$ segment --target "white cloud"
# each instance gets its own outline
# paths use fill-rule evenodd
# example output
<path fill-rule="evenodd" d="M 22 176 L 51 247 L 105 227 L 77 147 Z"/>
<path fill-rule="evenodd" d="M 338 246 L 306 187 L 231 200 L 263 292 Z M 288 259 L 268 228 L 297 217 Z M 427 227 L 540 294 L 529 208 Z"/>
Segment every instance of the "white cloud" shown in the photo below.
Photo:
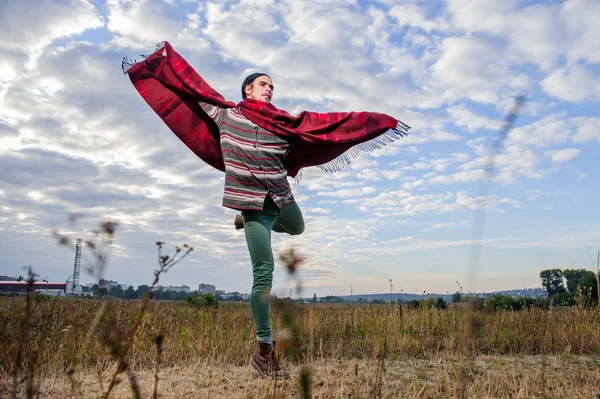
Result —
<path fill-rule="evenodd" d="M 547 151 L 543 154 L 547 157 L 550 158 L 552 162 L 557 163 L 566 162 L 571 160 L 581 153 L 580 149 L 570 148 L 572 149 L 553 150 Z"/>
<path fill-rule="evenodd" d="M 399 178 L 404 175 L 404 172 L 397 170 L 393 170 L 391 171 L 387 171 L 383 172 L 384 177 L 389 180 L 394 180 Z"/>
<path fill-rule="evenodd" d="M 551 197 L 556 196 L 562 194 L 559 192 L 545 192 L 541 190 L 529 190 L 524 193 L 528 196 L 526 200 L 528 202 L 532 202 L 537 200 L 543 197 Z"/>
<path fill-rule="evenodd" d="M 360 248 L 350 250 L 355 253 L 368 254 L 384 254 L 388 255 L 399 254 L 407 252 L 420 251 L 454 247 L 462 247 L 471 246 L 475 244 L 482 244 L 492 246 L 502 245 L 502 243 L 509 243 L 505 246 L 510 247 L 512 242 L 519 241 L 518 237 L 511 237 L 490 239 L 476 240 L 467 239 L 463 240 L 432 240 L 419 237 L 414 237 L 404 237 L 396 243 L 393 247 L 377 248 Z"/>
<path fill-rule="evenodd" d="M 203 29 L 203 33 L 221 47 L 230 57 L 258 65 L 268 64 L 270 58 L 273 54 L 283 43 L 281 28 L 273 17 L 277 14 L 277 10 L 271 2 L 254 3 L 244 2 L 229 5 L 217 3 L 208 3 L 205 17 L 208 25 Z"/>
<path fill-rule="evenodd" d="M 330 209 L 318 208 L 311 208 L 307 211 L 314 213 L 324 214 L 328 214 L 332 212 L 331 211 Z"/>
<path fill-rule="evenodd" d="M 507 28 L 507 14 L 511 12 L 516 5 L 516 0 L 511 0 L 499 2 L 491 0 L 472 2 L 468 0 L 447 0 L 447 7 L 455 26 L 466 31 L 485 31 L 497 34 L 504 32 Z"/>
<path fill-rule="evenodd" d="M 403 138 L 398 144 L 403 145 L 412 145 L 423 144 L 429 142 L 433 142 L 456 141 L 461 137 L 455 134 L 443 131 L 433 131 L 435 132 L 412 133 L 407 137 Z"/>
<path fill-rule="evenodd" d="M 594 0 L 569 0 L 562 4 L 561 16 L 565 19 L 566 23 L 569 42 L 566 47 L 568 56 L 570 62 L 576 62 L 579 60 L 585 60 L 591 63 L 600 63 L 600 44 L 597 38 L 600 37 L 600 26 L 598 22 L 600 19 L 600 4 Z"/>
<path fill-rule="evenodd" d="M 412 182 L 409 182 L 405 183 L 400 187 L 404 190 L 411 190 L 418 187 L 425 185 L 425 181 L 423 180 L 416 180 Z"/>
<path fill-rule="evenodd" d="M 565 114 L 561 113 L 544 117 L 528 125 L 518 127 L 513 129 L 508 135 L 506 142 L 506 146 L 523 145 L 537 146 L 541 147 L 564 143 L 568 141 L 573 133 L 571 125 L 564 118 Z"/>
<path fill-rule="evenodd" d="M 508 58 L 516 64 L 527 62 L 536 64 L 545 70 L 549 69 L 557 60 L 563 49 L 563 43 L 565 35 L 563 22 L 560 15 L 560 6 L 555 4 L 533 4 L 519 9 L 516 1 L 505 1 L 501 2 L 489 1 L 470 2 L 465 0 L 448 0 L 448 9 L 452 20 L 456 28 L 466 31 L 495 36 L 501 44 L 504 57 Z"/>
<path fill-rule="evenodd" d="M 453 37 L 442 40 L 442 56 L 431 66 L 432 76 L 445 91 L 443 95 L 447 100 L 454 100 L 464 97 L 483 103 L 492 103 L 498 100 L 497 90 L 506 84 L 510 83 L 506 61 L 501 57 L 502 49 L 492 42 L 487 42 L 480 38 L 470 35 L 459 37 Z"/>
<path fill-rule="evenodd" d="M 437 176 L 430 179 L 428 183 L 435 184 L 443 184 L 464 183 L 477 181 L 484 177 L 484 171 L 480 169 L 475 170 L 453 173 L 455 174 Z"/>
<path fill-rule="evenodd" d="M 505 212 L 503 208 L 498 205 L 508 204 L 514 207 L 520 206 L 520 202 L 509 198 L 499 198 L 495 196 L 479 197 L 470 197 L 466 191 L 459 191 L 455 193 L 448 192 L 444 193 L 432 194 L 412 195 L 403 189 L 396 191 L 386 191 L 379 194 L 375 197 L 370 197 L 357 199 L 343 200 L 343 203 L 356 206 L 360 211 L 382 218 L 387 218 L 399 216 L 411 216 L 423 213 L 441 213 L 454 212 L 462 210 L 489 209 L 494 209 L 501 212 Z"/>
<path fill-rule="evenodd" d="M 580 102 L 588 100 L 596 101 L 600 101 L 600 74 L 582 65 L 573 65 L 575 66 L 559 68 L 546 77 L 541 84 L 544 91 L 565 101 L 576 102 Z"/>
<path fill-rule="evenodd" d="M 108 0 L 106 4 L 108 11 L 108 29 L 116 35 L 107 44 L 111 47 L 134 49 L 143 49 L 145 55 L 153 50 L 155 44 L 165 40 L 170 42 L 179 51 L 187 49 L 204 53 L 209 46 L 206 40 L 196 33 L 198 17 L 190 15 L 186 24 L 174 18 L 172 11 L 175 5 L 169 2 L 147 1 L 132 2 L 128 0 Z"/>
<path fill-rule="evenodd" d="M 428 19 L 424 8 L 417 4 L 402 4 L 398 5 L 394 5 L 389 11 L 388 14 L 397 20 L 400 25 L 406 25 L 423 29 L 427 32 L 434 30 L 443 29 L 447 28 L 446 23 L 442 21 L 435 21 Z"/>
<path fill-rule="evenodd" d="M 316 193 L 317 196 L 325 196 L 343 198 L 354 197 L 358 197 L 374 193 L 378 190 L 374 187 L 361 187 L 363 188 L 347 189 L 342 189 L 334 191 L 321 191 Z"/>
<path fill-rule="evenodd" d="M 78 35 L 89 29 L 96 29 L 104 25 L 103 18 L 97 14 L 95 7 L 88 0 L 78 0 L 67 2 L 52 0 L 41 2 L 30 0 L 20 0 L 12 2 L 5 1 L 0 4 L 0 34 L 3 38 L 0 48 L 9 49 L 17 51 L 26 51 L 30 56 L 38 53 L 55 40 Z"/>
<path fill-rule="evenodd" d="M 419 160 L 408 166 L 403 167 L 403 170 L 409 171 L 416 170 L 425 170 L 432 169 L 437 172 L 441 172 L 445 171 L 449 168 L 455 164 L 469 160 L 470 156 L 465 153 L 451 153 L 449 158 L 433 158 L 419 157 Z"/>
<path fill-rule="evenodd" d="M 421 230 L 423 232 L 428 232 L 439 229 L 451 227 L 469 227 L 470 225 L 469 221 L 464 220 L 463 221 L 457 222 L 438 223 L 428 228 Z"/>
<path fill-rule="evenodd" d="M 480 129 L 488 129 L 495 130 L 499 129 L 503 124 L 499 121 L 495 121 L 476 114 L 464 106 L 456 105 L 448 108 L 448 112 L 456 125 L 461 127 L 465 127 L 470 133 L 473 133 Z"/>
<path fill-rule="evenodd" d="M 372 169 L 364 169 L 362 170 L 355 175 L 359 179 L 367 180 L 376 181 L 380 180 L 381 178 L 380 172 L 377 171 Z"/>
<path fill-rule="evenodd" d="M 600 118 L 595 118 L 579 117 L 577 118 L 572 118 L 571 121 L 577 126 L 577 130 L 572 138 L 573 142 L 578 143 L 589 141 L 594 139 L 600 144 Z"/>

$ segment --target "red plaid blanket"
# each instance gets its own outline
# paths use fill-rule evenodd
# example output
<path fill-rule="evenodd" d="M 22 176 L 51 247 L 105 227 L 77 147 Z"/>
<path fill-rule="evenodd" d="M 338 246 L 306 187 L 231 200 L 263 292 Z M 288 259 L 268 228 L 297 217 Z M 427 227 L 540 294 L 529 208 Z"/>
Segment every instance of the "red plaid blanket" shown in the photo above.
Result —
<path fill-rule="evenodd" d="M 164 42 L 142 62 L 132 63 L 124 59 L 123 68 L 142 97 L 166 124 L 194 153 L 211 166 L 224 171 L 218 128 L 211 118 L 203 112 L 197 101 L 207 102 L 223 108 L 239 107 L 243 115 L 254 123 L 277 135 L 301 139 L 285 158 L 284 164 L 289 176 L 294 177 L 302 167 L 317 166 L 332 173 L 344 167 L 361 151 L 369 151 L 383 146 L 405 135 L 409 127 L 388 115 L 370 112 L 348 112 L 318 113 L 305 111 L 293 116 L 268 103 L 247 99 L 237 104 L 227 101 L 206 82 L 172 47 L 168 42 Z"/>

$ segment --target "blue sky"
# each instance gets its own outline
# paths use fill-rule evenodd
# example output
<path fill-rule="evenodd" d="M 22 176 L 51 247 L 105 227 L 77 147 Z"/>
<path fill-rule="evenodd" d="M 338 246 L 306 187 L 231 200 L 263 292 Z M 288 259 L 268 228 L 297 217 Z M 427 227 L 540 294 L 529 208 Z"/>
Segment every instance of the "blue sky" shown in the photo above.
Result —
<path fill-rule="evenodd" d="M 158 41 L 168 40 L 216 90 L 232 101 L 240 101 L 239 86 L 246 75 L 257 70 L 270 73 L 276 86 L 273 104 L 290 112 L 367 110 L 390 114 L 412 126 L 411 135 L 376 152 L 360 155 L 347 169 L 332 175 L 310 167 L 294 192 L 306 219 L 306 233 L 299 237 L 273 236 L 276 254 L 293 246 L 307 259 L 299 274 L 306 296 L 350 293 L 388 292 L 391 278 L 396 292 L 453 292 L 458 279 L 465 289 L 484 291 L 539 286 L 539 271 L 549 268 L 592 268 L 587 247 L 594 253 L 600 247 L 599 198 L 600 90 L 600 3 L 581 0 L 546 2 L 522 1 L 307 1 L 279 0 L 204 1 L 166 0 L 51 1 L 15 0 L 1 3 L 0 9 L 0 130 L 0 274 L 19 275 L 28 264 L 45 279 L 63 281 L 72 273 L 73 249 L 57 247 L 51 232 L 58 228 L 73 237 L 90 238 L 90 231 L 104 218 L 120 222 L 106 278 L 135 285 L 149 283 L 156 265 L 156 240 L 194 245 L 195 253 L 163 277 L 162 284 L 216 284 L 221 290 L 249 292 L 252 272 L 242 232 L 233 230 L 234 211 L 221 207 L 223 176 L 200 161 L 174 136 L 142 100 L 120 68 L 121 59 L 150 53 Z M 499 156 L 489 195 L 481 259 L 477 281 L 468 287 L 468 266 L 482 174 L 488 150 L 516 96 L 526 92 L 527 101 Z M 274 293 L 287 295 L 295 283 L 276 262 Z M 86 215 L 74 226 L 67 224 L 67 215 L 74 212 Z M 82 283 L 94 281 L 92 276 L 82 275 Z"/>

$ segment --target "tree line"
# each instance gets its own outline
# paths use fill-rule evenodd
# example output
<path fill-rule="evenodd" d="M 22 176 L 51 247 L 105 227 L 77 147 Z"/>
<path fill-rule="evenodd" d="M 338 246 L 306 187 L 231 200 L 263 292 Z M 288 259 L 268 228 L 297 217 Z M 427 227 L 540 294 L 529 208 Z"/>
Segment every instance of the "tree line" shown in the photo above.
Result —
<path fill-rule="evenodd" d="M 94 296 L 99 297 L 108 296 L 123 299 L 142 299 L 144 295 L 150 291 L 150 286 L 146 285 L 141 285 L 134 289 L 134 287 L 130 285 L 125 289 L 119 286 L 112 287 L 109 291 L 105 288 L 100 288 L 98 284 L 95 284 L 91 287 L 82 287 L 83 292 L 92 292 Z M 195 298 L 200 296 L 199 291 L 182 292 L 167 290 L 153 289 L 154 299 L 165 300 L 186 300 L 189 298 Z M 224 297 L 217 293 L 216 295 L 208 294 L 203 296 L 211 295 L 217 301 L 244 301 L 243 297 L 237 292 L 233 292 Z"/>
<path fill-rule="evenodd" d="M 598 304 L 598 287 L 595 273 L 585 269 L 548 269 L 540 272 L 540 277 L 542 285 L 553 305 L 570 306 L 577 304 L 584 306 L 594 306 Z"/>

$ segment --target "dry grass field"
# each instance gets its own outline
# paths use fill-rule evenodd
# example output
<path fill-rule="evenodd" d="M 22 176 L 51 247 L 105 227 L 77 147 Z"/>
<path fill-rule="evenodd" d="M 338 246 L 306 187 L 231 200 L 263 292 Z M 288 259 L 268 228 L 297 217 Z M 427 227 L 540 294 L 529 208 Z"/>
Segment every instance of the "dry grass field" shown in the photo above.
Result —
<path fill-rule="evenodd" d="M 416 398 L 595 398 L 600 392 L 600 315 L 599 309 L 568 308 L 486 311 L 472 313 L 466 308 L 434 309 L 409 309 L 386 305 L 298 305 L 284 301 L 273 304 L 273 318 L 276 332 L 286 331 L 289 339 L 281 341 L 282 361 L 293 377 L 287 381 L 275 381 L 258 377 L 250 370 L 249 359 L 255 347 L 253 324 L 248 304 L 230 304 L 212 308 L 193 306 L 182 302 L 150 301 L 146 310 L 140 314 L 141 301 L 58 298 L 47 300 L 32 297 L 29 315 L 25 321 L 26 299 L 21 298 L 0 298 L 0 396 L 10 398 L 16 386 L 19 397 L 104 397 L 115 375 L 118 381 L 108 397 L 122 398 L 155 396 L 165 398 Z"/>

